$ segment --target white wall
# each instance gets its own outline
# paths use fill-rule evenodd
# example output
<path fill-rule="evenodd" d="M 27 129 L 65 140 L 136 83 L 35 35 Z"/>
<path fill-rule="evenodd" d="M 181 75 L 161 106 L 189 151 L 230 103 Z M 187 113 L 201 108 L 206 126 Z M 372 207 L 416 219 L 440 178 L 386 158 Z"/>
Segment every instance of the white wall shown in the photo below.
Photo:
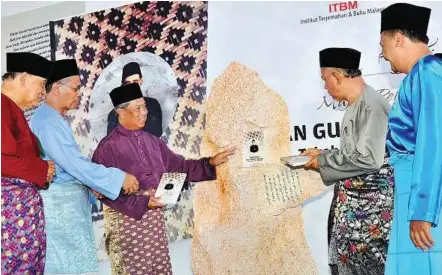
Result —
<path fill-rule="evenodd" d="M 20 2 L 16 1 L 2 1 L 1 4 L 1 17 L 3 17 L 13 15 L 19 13 L 24 12 L 43 7 L 62 2 L 63 1 L 24 1 Z"/>
<path fill-rule="evenodd" d="M 63 2 L 64 1 L 19 1 L 21 2 L 15 1 L 1 1 L 1 17 L 13 15 L 19 13 L 24 12 L 43 7 Z M 81 1 L 85 3 L 85 13 L 89 12 L 93 12 L 109 8 L 116 7 L 131 3 L 138 2 L 136 1 Z"/>
<path fill-rule="evenodd" d="M 110 8 L 117 7 L 128 4 L 137 2 L 139 1 L 85 1 L 86 3 L 86 8 L 85 6 L 86 11 L 84 12 L 93 12 L 101 10 Z"/>

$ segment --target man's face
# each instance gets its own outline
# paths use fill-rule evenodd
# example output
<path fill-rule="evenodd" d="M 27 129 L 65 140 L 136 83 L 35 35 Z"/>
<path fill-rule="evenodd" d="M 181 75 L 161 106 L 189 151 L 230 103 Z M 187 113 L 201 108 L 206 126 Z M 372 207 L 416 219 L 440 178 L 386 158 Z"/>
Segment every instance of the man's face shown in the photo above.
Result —
<path fill-rule="evenodd" d="M 402 58 L 400 54 L 400 49 L 399 45 L 401 39 L 400 34 L 396 33 L 392 34 L 388 32 L 383 32 L 381 35 L 380 45 L 382 48 L 382 55 L 384 59 L 390 63 L 391 69 L 394 72 L 398 72 L 398 67 L 400 63 L 398 63 Z"/>
<path fill-rule="evenodd" d="M 25 108 L 31 108 L 37 106 L 44 96 L 45 94 L 45 89 L 46 79 L 41 77 L 29 74 L 24 74 L 23 76 L 23 80 L 27 91 L 26 95 L 26 99 L 27 105 Z"/>
<path fill-rule="evenodd" d="M 341 89 L 342 91 L 342 83 L 340 83 L 343 78 L 341 77 L 340 72 L 339 73 L 336 69 L 330 68 L 321 68 L 321 78 L 324 82 L 324 88 L 329 94 L 333 99 L 340 101 L 345 100 L 343 99 Z"/>
<path fill-rule="evenodd" d="M 140 98 L 129 102 L 131 103 L 124 109 L 119 114 L 123 120 L 126 127 L 126 128 L 133 129 L 142 129 L 145 125 L 147 118 L 148 111 L 145 102 L 144 98 Z"/>
<path fill-rule="evenodd" d="M 128 84 L 137 83 L 140 85 L 142 84 L 142 80 L 139 74 L 136 74 L 129 76 L 125 78 L 124 84 Z"/>
<path fill-rule="evenodd" d="M 58 82 L 57 82 L 59 93 L 60 91 L 59 99 L 62 103 L 65 108 L 69 110 L 75 109 L 78 107 L 80 100 L 80 96 L 79 92 L 81 87 L 81 83 L 78 75 L 76 76 L 72 76 L 64 79 Z"/>

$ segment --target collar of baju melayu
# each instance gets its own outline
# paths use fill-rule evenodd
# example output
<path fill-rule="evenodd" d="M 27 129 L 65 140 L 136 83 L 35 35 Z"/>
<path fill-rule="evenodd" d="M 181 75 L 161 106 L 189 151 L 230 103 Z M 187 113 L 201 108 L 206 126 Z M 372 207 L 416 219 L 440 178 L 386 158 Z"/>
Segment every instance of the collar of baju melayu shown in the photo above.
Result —
<path fill-rule="evenodd" d="M 142 135 L 143 131 L 142 129 L 138 130 L 129 130 L 124 127 L 120 124 L 118 126 L 118 131 L 122 134 L 126 136 L 133 137 L 137 137 Z"/>
<path fill-rule="evenodd" d="M 62 118 L 64 118 L 62 114 L 61 114 L 55 109 L 51 106 L 45 102 L 44 101 L 41 105 L 41 106 L 45 112 L 49 112 L 51 114 L 55 117 Z"/>
<path fill-rule="evenodd" d="M 348 104 L 348 106 L 354 106 L 362 100 L 362 99 L 365 95 L 365 90 L 370 87 L 367 85 L 362 89 L 362 92 L 361 93 L 352 104 Z"/>

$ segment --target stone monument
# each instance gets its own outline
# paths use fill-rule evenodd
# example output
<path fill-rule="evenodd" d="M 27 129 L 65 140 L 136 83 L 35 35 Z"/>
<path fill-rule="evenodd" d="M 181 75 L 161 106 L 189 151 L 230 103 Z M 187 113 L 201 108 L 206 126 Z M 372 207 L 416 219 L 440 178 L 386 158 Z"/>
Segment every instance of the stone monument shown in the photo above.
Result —
<path fill-rule="evenodd" d="M 318 274 L 305 238 L 301 207 L 303 201 L 322 192 L 325 188 L 317 172 L 289 168 L 281 163 L 280 158 L 291 155 L 290 144 L 290 125 L 288 109 L 283 99 L 263 83 L 258 74 L 239 63 L 233 62 L 215 81 L 207 102 L 206 117 L 206 125 L 201 148 L 201 156 L 212 155 L 230 146 L 237 146 L 237 151 L 227 164 L 217 167 L 217 181 L 203 182 L 196 185 L 193 195 L 194 199 L 195 225 L 191 256 L 192 266 L 195 275 L 301 275 Z"/>

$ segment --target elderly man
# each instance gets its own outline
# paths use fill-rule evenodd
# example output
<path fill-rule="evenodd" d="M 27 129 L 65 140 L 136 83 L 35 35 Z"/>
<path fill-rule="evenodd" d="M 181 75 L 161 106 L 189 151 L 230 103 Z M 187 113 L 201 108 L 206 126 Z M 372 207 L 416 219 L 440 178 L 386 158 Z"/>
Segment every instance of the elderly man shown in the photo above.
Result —
<path fill-rule="evenodd" d="M 423 275 L 442 274 L 442 227 L 439 221 L 442 211 L 442 60 L 432 55 L 428 45 L 427 31 L 431 10 L 427 8 L 398 2 L 384 9 L 381 14 L 381 39 L 382 55 L 391 65 L 392 71 L 408 74 L 403 80 L 389 118 L 389 131 L 387 137 L 387 144 L 390 154 L 390 162 L 395 168 L 395 199 L 394 214 L 387 260 L 386 275 L 397 275 L 418 274 Z"/>
<path fill-rule="evenodd" d="M 121 188 L 127 193 L 133 193 L 137 191 L 138 183 L 135 177 L 115 168 L 108 168 L 94 163 L 82 156 L 74 138 L 71 128 L 63 116 L 70 110 L 78 108 L 80 81 L 75 60 L 61 60 L 55 62 L 46 86 L 47 92 L 46 101 L 36 111 L 31 121 L 31 128 L 40 140 L 47 158 L 54 161 L 57 171 L 56 175 L 49 189 L 40 192 L 43 199 L 46 222 L 47 246 L 45 274 L 88 274 L 98 271 L 97 259 L 92 226 L 91 208 L 88 187 L 103 193 L 110 199 L 115 199 L 119 196 Z"/>
<path fill-rule="evenodd" d="M 1 252 L 2 274 L 43 274 L 45 261 L 46 237 L 44 230 L 45 222 L 43 207 L 43 201 L 37 189 L 45 188 L 47 181 L 51 181 L 55 171 L 55 167 L 52 161 L 41 160 L 38 140 L 31 131 L 22 110 L 37 106 L 44 95 L 44 87 L 48 76 L 53 64 L 45 58 L 33 53 L 26 52 L 6 53 L 6 62 L 7 72 L 2 76 L 1 113 L 1 212 L 2 218 L 1 229 L 2 233 Z"/>
<path fill-rule="evenodd" d="M 107 251 L 111 260 L 112 275 L 141 273 L 151 275 L 172 274 L 165 225 L 161 200 L 153 196 L 164 172 L 171 172 L 187 173 L 189 181 L 194 182 L 216 179 L 215 167 L 226 162 L 228 157 L 234 153 L 234 147 L 211 158 L 205 158 L 198 160 L 187 160 L 171 151 L 162 140 L 142 130 L 145 125 L 148 111 L 139 86 L 135 83 L 115 88 L 110 94 L 113 103 L 118 114 L 119 126 L 100 142 L 93 156 L 93 161 L 109 167 L 117 167 L 134 175 L 140 180 L 140 192 L 135 195 L 122 195 L 114 201 L 102 197 L 102 201 L 109 207 L 105 207 L 105 218 Z"/>
<path fill-rule="evenodd" d="M 330 48 L 322 50 L 319 54 L 321 73 L 321 77 L 325 83 L 325 88 L 334 99 L 340 101 L 347 101 L 349 105 L 345 112 L 341 126 L 340 149 L 331 151 L 323 151 L 316 149 L 308 149 L 303 155 L 312 156 L 311 161 L 304 167 L 318 169 L 325 184 L 328 185 L 335 184 L 334 197 L 330 211 L 329 226 L 329 263 L 333 274 L 367 274 L 382 275 L 384 271 L 393 202 L 392 169 L 384 165 L 385 145 L 385 140 L 387 129 L 387 119 L 390 107 L 386 99 L 365 83 L 361 76 L 359 66 L 361 53 L 353 49 L 343 48 Z"/>
<path fill-rule="evenodd" d="M 159 103 L 156 99 L 149 97 L 144 97 L 145 103 L 149 110 L 147 117 L 147 122 L 143 128 L 143 130 L 155 136 L 159 137 L 163 134 L 162 127 L 162 112 L 161 107 Z M 143 82 L 143 78 L 139 64 L 135 62 L 130 62 L 124 66 L 122 76 L 122 85 L 137 83 L 141 86 Z M 108 121 L 107 134 L 111 134 L 109 133 L 118 126 L 118 122 L 117 115 L 114 109 L 108 114 Z"/>

